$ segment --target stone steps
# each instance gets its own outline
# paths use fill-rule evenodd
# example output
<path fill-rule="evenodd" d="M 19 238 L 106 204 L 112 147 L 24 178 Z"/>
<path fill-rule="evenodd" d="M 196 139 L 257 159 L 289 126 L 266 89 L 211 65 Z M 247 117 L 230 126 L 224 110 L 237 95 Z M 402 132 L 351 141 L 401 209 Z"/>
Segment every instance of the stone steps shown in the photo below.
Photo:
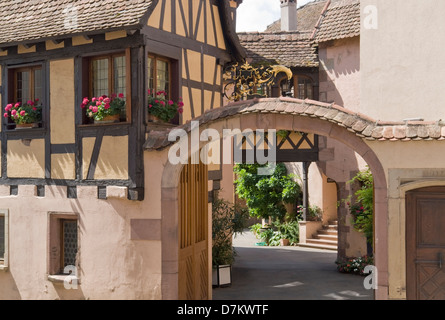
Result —
<path fill-rule="evenodd" d="M 322 229 L 318 230 L 316 235 L 314 235 L 312 239 L 307 239 L 305 244 L 299 244 L 299 246 L 331 250 L 338 250 L 338 221 L 329 221 L 327 225 L 323 225 Z"/>

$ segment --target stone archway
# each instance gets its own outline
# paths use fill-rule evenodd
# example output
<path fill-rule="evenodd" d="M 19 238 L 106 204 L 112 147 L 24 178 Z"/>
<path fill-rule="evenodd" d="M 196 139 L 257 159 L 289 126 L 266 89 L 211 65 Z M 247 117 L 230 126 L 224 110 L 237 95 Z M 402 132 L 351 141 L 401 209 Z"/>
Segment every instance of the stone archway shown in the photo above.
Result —
<path fill-rule="evenodd" d="M 387 299 L 388 287 L 388 263 L 387 224 L 388 210 L 387 183 L 383 168 L 379 160 L 371 148 L 365 143 L 364 138 L 372 138 L 376 131 L 381 132 L 382 127 L 371 119 L 358 115 L 338 106 L 307 100 L 301 100 L 289 98 L 259 99 L 234 103 L 221 108 L 209 111 L 195 119 L 200 125 L 201 130 L 209 128 L 216 129 L 222 135 L 223 129 L 238 129 L 242 130 L 270 129 L 307 132 L 329 137 L 335 139 L 351 148 L 364 159 L 373 173 L 375 189 L 375 262 L 378 272 L 378 288 L 375 293 L 375 299 Z M 178 284 L 178 190 L 180 173 L 183 165 L 174 165 L 166 161 L 162 177 L 161 207 L 162 221 L 161 237 L 162 245 L 162 299 L 177 299 Z M 168 141 L 167 131 L 150 134 L 145 147 L 151 150 L 167 150 L 173 142 Z M 191 124 L 187 124 L 180 127 L 188 133 L 190 140 Z M 201 142 L 201 148 L 207 142 Z"/>

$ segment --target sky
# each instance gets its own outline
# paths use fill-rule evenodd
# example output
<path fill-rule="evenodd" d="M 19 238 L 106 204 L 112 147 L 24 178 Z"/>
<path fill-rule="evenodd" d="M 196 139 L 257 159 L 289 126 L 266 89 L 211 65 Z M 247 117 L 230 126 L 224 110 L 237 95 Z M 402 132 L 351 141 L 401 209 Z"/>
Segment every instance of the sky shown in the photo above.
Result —
<path fill-rule="evenodd" d="M 247 32 L 256 31 L 263 32 L 267 27 L 269 25 L 280 18 L 281 9 L 280 6 L 280 0 L 243 0 L 243 2 L 237 10 L 237 32 Z M 314 0 L 298 0 L 297 3 L 298 7 Z"/>

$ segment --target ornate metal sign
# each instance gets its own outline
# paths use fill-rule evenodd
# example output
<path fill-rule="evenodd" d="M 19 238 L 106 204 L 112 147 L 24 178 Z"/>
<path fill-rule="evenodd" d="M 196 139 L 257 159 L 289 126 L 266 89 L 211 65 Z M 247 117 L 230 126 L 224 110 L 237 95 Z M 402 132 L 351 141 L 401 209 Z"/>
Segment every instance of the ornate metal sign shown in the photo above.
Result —
<path fill-rule="evenodd" d="M 257 96 L 266 97 L 267 95 L 261 91 L 261 87 L 271 85 L 275 80 L 276 76 L 281 72 L 286 73 L 288 80 L 292 79 L 292 71 L 288 68 L 282 65 L 264 66 L 254 67 L 246 62 L 241 66 L 237 63 L 229 66 L 225 71 L 223 75 L 223 78 L 225 82 L 224 90 L 224 94 L 229 101 L 236 101 L 253 96 Z"/>

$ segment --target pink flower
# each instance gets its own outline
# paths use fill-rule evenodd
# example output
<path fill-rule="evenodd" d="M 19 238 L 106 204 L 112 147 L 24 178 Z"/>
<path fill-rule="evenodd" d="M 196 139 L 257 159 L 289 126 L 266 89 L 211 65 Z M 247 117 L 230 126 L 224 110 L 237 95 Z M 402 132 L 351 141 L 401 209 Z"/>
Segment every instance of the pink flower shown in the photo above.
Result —
<path fill-rule="evenodd" d="M 165 102 L 164 101 L 160 101 L 160 104 L 163 106 L 165 106 Z"/>
<path fill-rule="evenodd" d="M 15 116 L 17 114 L 17 110 L 12 110 L 11 113 L 12 116 Z"/>
<path fill-rule="evenodd" d="M 35 100 L 36 103 L 40 101 L 39 100 L 38 98 L 36 99 Z"/>
<path fill-rule="evenodd" d="M 99 96 L 99 101 L 103 101 L 104 99 L 104 97 L 102 95 L 100 98 Z"/>
<path fill-rule="evenodd" d="M 183 113 L 183 109 L 181 106 L 179 109 L 178 107 L 178 111 L 181 115 Z"/>
<path fill-rule="evenodd" d="M 86 105 L 87 104 L 89 103 L 89 99 L 88 98 L 84 98 L 82 104 Z"/>
<path fill-rule="evenodd" d="M 169 100 L 168 103 L 169 105 L 173 105 L 175 103 L 171 100 Z"/>
<path fill-rule="evenodd" d="M 159 100 L 155 100 L 155 103 L 159 103 Z"/>
<path fill-rule="evenodd" d="M 96 106 L 100 106 L 101 105 L 101 101 L 96 101 Z"/>
<path fill-rule="evenodd" d="M 151 104 L 149 104 L 149 108 L 152 108 L 154 106 Z"/>
<path fill-rule="evenodd" d="M 178 104 L 179 107 L 183 107 L 184 105 L 184 104 L 181 100 Z"/>
<path fill-rule="evenodd" d="M 149 88 L 147 91 L 148 95 L 152 94 L 151 93 L 151 90 Z"/>
<path fill-rule="evenodd" d="M 98 107 L 96 106 L 92 108 L 92 112 L 95 113 L 99 112 L 98 111 Z"/>
<path fill-rule="evenodd" d="M 16 108 L 20 107 L 20 104 L 22 103 L 18 102 L 14 105 L 14 108 Z"/>
<path fill-rule="evenodd" d="M 106 97 L 108 98 L 106 98 L 103 100 L 105 104 L 109 104 L 110 102 L 110 98 Z"/>
<path fill-rule="evenodd" d="M 21 112 L 20 110 L 20 115 L 23 116 L 25 116 L 26 112 L 27 111 L 23 110 Z"/>
<path fill-rule="evenodd" d="M 123 93 L 119 93 L 118 97 L 122 99 L 123 97 L 124 99 L 124 94 Z"/>
<path fill-rule="evenodd" d="M 12 104 L 8 104 L 5 108 L 5 111 L 10 111 L 13 107 L 13 105 Z"/>
<path fill-rule="evenodd" d="M 93 108 L 93 106 L 91 104 L 89 107 L 89 110 L 92 110 Z"/>
<path fill-rule="evenodd" d="M 112 100 L 113 99 L 117 97 L 118 96 L 114 93 L 112 94 L 111 95 Z"/>
<path fill-rule="evenodd" d="M 96 97 L 93 97 L 92 100 L 92 102 L 95 102 L 96 101 Z"/>
<path fill-rule="evenodd" d="M 104 108 L 107 109 L 111 108 L 109 107 L 111 106 L 107 103 L 108 104 L 105 104 Z"/>
<path fill-rule="evenodd" d="M 9 115 L 6 111 L 6 113 L 4 113 L 4 117 L 7 118 L 9 117 Z"/>
<path fill-rule="evenodd" d="M 38 109 L 35 107 L 33 107 L 32 110 L 35 111 Z"/>

